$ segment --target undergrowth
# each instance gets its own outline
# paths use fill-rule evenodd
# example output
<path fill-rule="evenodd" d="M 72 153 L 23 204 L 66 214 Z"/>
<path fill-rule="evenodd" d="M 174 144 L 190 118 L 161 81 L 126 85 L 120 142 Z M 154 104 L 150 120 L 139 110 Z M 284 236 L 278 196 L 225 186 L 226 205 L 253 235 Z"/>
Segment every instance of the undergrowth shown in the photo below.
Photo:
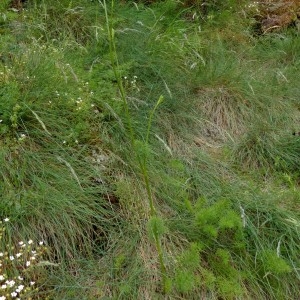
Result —
<path fill-rule="evenodd" d="M 178 1 L 45 1 L 27 0 L 20 7 L 4 0 L 0 5 L 0 218 L 9 220 L 0 242 L 0 252 L 8 260 L 21 241 L 43 241 L 44 247 L 36 267 L 27 272 L 25 268 L 11 262 L 0 265 L 1 274 L 0 299 L 9 299 L 15 295 L 5 278 L 17 278 L 25 271 L 26 284 L 36 283 L 22 299 L 180 299 L 297 299 L 299 295 L 299 161 L 299 30 L 296 22 L 273 30 L 257 30 L 257 15 L 259 7 L 251 1 L 206 1 L 186 1 L 184 5 Z"/>

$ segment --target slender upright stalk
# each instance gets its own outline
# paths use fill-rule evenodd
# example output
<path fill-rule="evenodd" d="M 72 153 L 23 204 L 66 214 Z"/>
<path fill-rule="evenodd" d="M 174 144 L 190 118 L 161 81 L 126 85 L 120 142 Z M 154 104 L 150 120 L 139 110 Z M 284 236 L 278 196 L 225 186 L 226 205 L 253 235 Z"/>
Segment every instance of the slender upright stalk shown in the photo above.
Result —
<path fill-rule="evenodd" d="M 132 147 L 134 147 L 134 143 L 135 137 L 133 128 L 132 123 L 132 119 L 130 114 L 128 102 L 127 102 L 125 90 L 122 81 L 122 76 L 121 78 L 119 63 L 116 48 L 114 33 L 115 33 L 113 28 L 111 24 L 110 23 L 110 19 L 108 15 L 107 5 L 106 4 L 106 0 L 103 0 L 103 2 L 99 0 L 100 4 L 103 6 L 105 14 L 106 21 L 106 25 L 108 34 L 110 58 L 114 75 L 117 82 L 118 87 L 122 101 L 124 106 L 127 125 L 127 126 Z M 114 9 L 114 1 L 112 0 L 111 3 L 111 10 L 113 13 Z"/>
<path fill-rule="evenodd" d="M 102 1 L 98 0 L 104 9 L 109 42 L 110 56 L 111 63 L 115 78 L 116 79 L 121 98 L 124 106 L 127 124 L 127 129 L 128 129 L 132 147 L 135 154 L 137 154 L 137 152 L 135 141 L 135 135 L 134 130 L 132 124 L 132 120 L 127 99 L 120 72 L 114 34 L 114 30 L 112 27 L 108 13 L 106 2 L 105 0 Z M 147 168 L 147 160 L 146 155 L 142 158 L 137 155 L 139 167 L 141 171 L 147 194 L 147 196 L 150 208 L 150 213 L 151 217 L 157 217 L 157 213 L 152 195 L 151 186 L 149 178 L 149 174 Z M 159 262 L 162 276 L 162 283 L 164 292 L 165 292 L 167 275 L 163 257 L 163 251 L 160 238 L 157 232 L 153 232 L 155 243 L 159 258 Z M 161 95 L 152 111 L 150 112 L 146 136 L 145 144 L 148 145 L 151 126 L 153 117 L 156 110 L 163 100 Z M 111 10 L 113 13 L 114 7 L 114 1 L 112 0 L 111 3 Z"/>

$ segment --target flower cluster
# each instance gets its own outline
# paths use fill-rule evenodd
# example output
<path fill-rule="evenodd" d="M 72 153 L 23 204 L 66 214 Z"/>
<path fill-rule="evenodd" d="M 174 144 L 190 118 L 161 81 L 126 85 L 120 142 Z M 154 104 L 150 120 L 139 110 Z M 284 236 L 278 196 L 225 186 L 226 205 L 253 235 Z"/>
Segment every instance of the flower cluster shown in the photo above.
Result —
<path fill-rule="evenodd" d="M 132 76 L 134 77 L 130 80 L 126 75 L 124 78 L 124 84 L 125 88 L 126 88 L 133 91 L 140 92 L 140 88 L 138 87 L 137 80 L 138 77 L 136 76 Z"/>
<path fill-rule="evenodd" d="M 12 69 L 7 66 L 4 66 L 4 68 L 1 72 L 0 70 L 0 81 L 1 83 L 5 83 L 9 82 L 9 80 L 13 77 L 13 73 Z M 0 299 L 1 300 L 1 297 Z"/>
<path fill-rule="evenodd" d="M 35 265 L 37 265 L 40 258 L 46 250 L 43 242 L 41 240 L 36 246 L 32 239 L 27 241 L 19 241 L 16 247 L 7 245 L 3 247 L 6 249 L 0 248 L 0 300 L 16 299 L 20 299 L 37 289 L 35 288 L 36 283 L 28 277 L 31 272 L 27 272 Z M 0 221 L 0 241 L 2 240 L 5 230 L 5 223 L 9 222 L 9 218 L 6 218 L 2 221 Z"/>
<path fill-rule="evenodd" d="M 70 65 L 71 64 L 66 64 L 70 70 L 72 70 L 72 75 L 76 76 L 76 80 L 78 83 L 78 89 L 73 91 L 77 94 L 76 95 L 75 97 L 73 93 L 61 92 L 57 90 L 54 92 L 54 96 L 56 96 L 52 98 L 58 103 L 59 103 L 59 100 L 66 100 L 68 104 L 69 104 L 71 109 L 73 109 L 78 112 L 81 111 L 89 111 L 92 107 L 92 111 L 95 105 L 96 104 L 92 103 L 94 95 L 94 91 L 91 90 L 89 86 L 89 82 L 85 82 L 81 80 L 80 81 L 75 74 L 73 74 L 73 70 Z M 54 104 L 52 100 L 50 100 L 49 102 L 48 100 L 48 105 L 52 106 L 52 104 Z"/>

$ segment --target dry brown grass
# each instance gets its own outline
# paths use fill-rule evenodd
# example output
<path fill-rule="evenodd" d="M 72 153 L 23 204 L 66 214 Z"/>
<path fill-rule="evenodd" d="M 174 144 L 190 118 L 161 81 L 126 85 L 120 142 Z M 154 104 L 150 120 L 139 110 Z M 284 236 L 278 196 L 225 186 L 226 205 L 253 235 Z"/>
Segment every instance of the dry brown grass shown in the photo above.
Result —
<path fill-rule="evenodd" d="M 232 91 L 228 88 L 224 86 L 209 88 L 200 89 L 198 93 L 199 101 L 199 106 L 197 109 L 204 114 L 206 119 L 205 123 L 206 123 L 203 134 L 207 137 L 213 140 L 219 140 L 223 141 L 232 135 L 236 136 L 242 134 L 244 127 L 244 121 L 246 117 L 246 112 L 245 108 L 249 105 L 246 99 L 243 98 L 238 92 Z"/>
<path fill-rule="evenodd" d="M 260 13 L 259 20 L 261 24 L 261 28 L 263 33 L 280 29 L 287 27 L 295 22 L 299 21 L 300 15 L 300 0 L 265 0 L 259 2 L 259 9 Z"/>
<path fill-rule="evenodd" d="M 147 282 L 147 285 L 141 285 L 138 289 L 139 299 L 143 299 L 147 300 L 153 299 L 153 296 L 159 288 L 160 284 L 161 276 L 160 278 L 159 263 L 157 257 L 157 253 L 154 245 L 150 242 L 146 236 L 142 239 L 137 251 L 137 255 L 141 261 L 143 265 L 145 271 L 144 275 L 145 277 L 145 282 Z"/>

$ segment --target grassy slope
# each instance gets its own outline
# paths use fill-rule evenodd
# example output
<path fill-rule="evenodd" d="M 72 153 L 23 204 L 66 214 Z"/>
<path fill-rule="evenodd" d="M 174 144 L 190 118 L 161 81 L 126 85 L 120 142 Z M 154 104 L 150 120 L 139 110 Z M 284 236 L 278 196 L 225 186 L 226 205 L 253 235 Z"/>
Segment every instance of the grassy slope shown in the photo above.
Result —
<path fill-rule="evenodd" d="M 41 288 L 33 296 L 38 299 L 91 299 L 218 299 L 297 299 L 299 280 L 299 212 L 300 194 L 299 190 L 300 138 L 291 134 L 299 130 L 299 91 L 300 37 L 295 29 L 254 37 L 251 31 L 251 16 L 238 8 L 223 7 L 222 13 L 214 12 L 207 17 L 199 15 L 199 11 L 179 7 L 175 0 L 149 6 L 118 3 L 110 20 L 114 29 L 122 82 L 126 92 L 134 138 L 138 146 L 133 148 L 128 130 L 128 122 L 111 65 L 105 18 L 103 8 L 98 2 L 66 1 L 29 1 L 27 9 L 17 14 L 2 4 L 0 35 L 0 156 L 1 218 L 9 216 L 11 220 L 2 242 L 14 245 L 20 239 L 44 240 L 48 247 L 48 260 L 60 265 L 37 270 L 33 276 Z M 146 225 L 151 216 L 142 174 L 138 162 L 140 158 L 146 158 L 148 174 L 159 222 Z M 162 288 L 157 249 L 151 237 L 151 226 L 158 230 L 168 277 Z M 155 112 L 149 143 L 145 145 L 149 113 L 162 94 L 165 100 Z M 168 291 L 165 297 L 161 292 L 164 287 Z"/>

